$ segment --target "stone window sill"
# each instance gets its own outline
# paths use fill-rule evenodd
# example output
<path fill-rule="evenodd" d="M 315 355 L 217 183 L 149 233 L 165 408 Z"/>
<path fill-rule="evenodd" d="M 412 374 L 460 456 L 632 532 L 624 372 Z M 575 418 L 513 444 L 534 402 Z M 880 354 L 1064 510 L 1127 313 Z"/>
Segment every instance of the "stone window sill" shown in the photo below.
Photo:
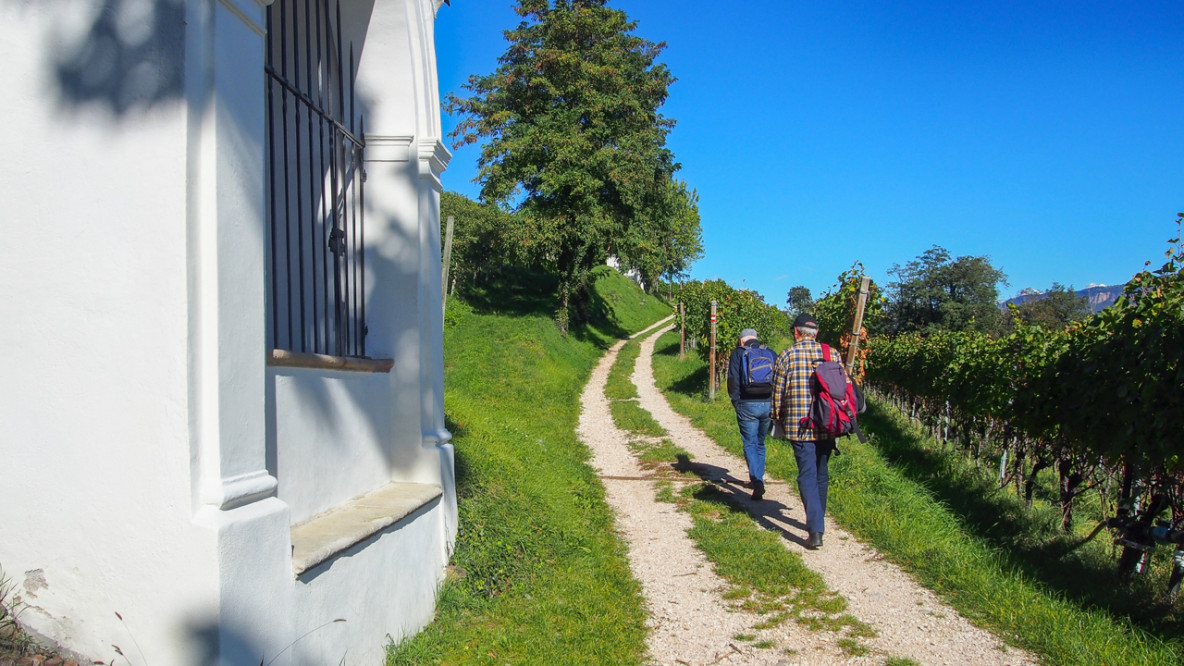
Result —
<path fill-rule="evenodd" d="M 356 498 L 296 525 L 291 528 L 293 568 L 296 576 L 331 559 L 336 555 L 399 522 L 420 508 L 434 501 L 442 495 L 442 488 L 436 484 L 392 483 L 375 491 Z"/>
<path fill-rule="evenodd" d="M 271 351 L 268 362 L 271 366 L 337 370 L 356 372 L 389 373 L 393 367 L 394 359 L 359 357 L 347 357 L 308 353 L 302 353 L 276 349 Z"/>

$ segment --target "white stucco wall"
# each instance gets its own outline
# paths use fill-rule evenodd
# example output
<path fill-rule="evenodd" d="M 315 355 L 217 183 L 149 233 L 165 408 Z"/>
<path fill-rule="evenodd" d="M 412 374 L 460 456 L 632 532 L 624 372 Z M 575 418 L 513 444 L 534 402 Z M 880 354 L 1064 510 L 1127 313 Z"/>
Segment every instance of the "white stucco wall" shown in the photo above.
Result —
<path fill-rule="evenodd" d="M 293 523 L 303 521 L 348 499 L 392 481 L 442 484 L 445 470 L 451 487 L 451 452 L 442 412 L 442 335 L 438 222 L 439 181 L 421 174 L 444 167 L 436 153 L 421 159 L 419 145 L 439 145 L 439 102 L 435 81 L 434 49 L 432 34 L 436 3 L 432 0 L 405 0 L 401 2 L 362 2 L 343 8 L 343 25 L 369 29 L 365 39 L 347 34 L 343 41 L 357 50 L 357 100 L 366 122 L 367 355 L 394 360 L 392 372 L 375 375 L 275 367 L 269 370 L 276 428 L 271 467 L 279 482 L 279 497 L 291 506 Z M 455 516 L 454 494 L 447 493 L 446 504 Z"/>
<path fill-rule="evenodd" d="M 376 136 L 367 185 L 371 354 L 396 360 L 391 373 L 369 374 L 268 367 L 265 333 L 262 53 L 265 0 L 0 0 L 0 41 L 7 56 L 0 121 L 0 195 L 6 204 L 0 223 L 11 250 L 0 264 L 0 366 L 6 370 L 0 393 L 0 566 L 18 583 L 30 627 L 91 658 L 109 660 L 117 643 L 132 664 L 242 663 L 273 656 L 314 626 L 345 617 L 302 640 L 275 663 L 375 663 L 387 639 L 414 632 L 428 621 L 456 526 L 451 447 L 443 427 L 438 278 L 438 177 L 447 152 L 422 151 L 440 140 L 430 35 L 436 0 L 344 0 L 366 30 L 361 65 Z M 298 578 L 292 575 L 290 524 L 393 480 L 442 484 L 445 495 L 394 527 Z M 431 78 L 411 97 L 379 83 L 396 68 Z M 402 28 L 402 35 L 377 35 L 375 26 Z"/>
<path fill-rule="evenodd" d="M 147 652 L 185 641 L 188 621 L 217 611 L 214 535 L 193 525 L 190 487 L 188 332 L 186 107 L 178 71 L 183 35 L 181 6 L 165 7 L 156 16 L 164 29 L 146 38 L 132 17 L 116 16 L 105 26 L 92 2 L 51 1 L 35 3 L 0 2 L 0 43 L 5 44 L 3 130 L 0 134 L 0 197 L 5 203 L 0 225 L 13 250 L 0 265 L 0 368 L 0 459 L 5 473 L 0 488 L 0 562 L 30 607 L 23 617 L 36 628 L 95 658 L 111 658 L 111 643 L 130 647 L 132 634 Z M 115 40 L 116 36 L 177 54 L 165 62 L 135 61 L 144 52 Z M 120 59 L 133 64 L 135 75 L 107 69 Z"/>

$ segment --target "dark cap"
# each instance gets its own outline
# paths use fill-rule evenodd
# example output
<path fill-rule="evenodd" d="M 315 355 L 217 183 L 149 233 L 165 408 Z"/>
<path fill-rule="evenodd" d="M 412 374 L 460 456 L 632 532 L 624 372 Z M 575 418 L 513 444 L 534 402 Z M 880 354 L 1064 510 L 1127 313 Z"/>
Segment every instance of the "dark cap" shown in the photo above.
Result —
<path fill-rule="evenodd" d="M 793 327 L 796 328 L 818 328 L 818 324 L 813 316 L 807 313 L 802 313 L 794 320 Z"/>

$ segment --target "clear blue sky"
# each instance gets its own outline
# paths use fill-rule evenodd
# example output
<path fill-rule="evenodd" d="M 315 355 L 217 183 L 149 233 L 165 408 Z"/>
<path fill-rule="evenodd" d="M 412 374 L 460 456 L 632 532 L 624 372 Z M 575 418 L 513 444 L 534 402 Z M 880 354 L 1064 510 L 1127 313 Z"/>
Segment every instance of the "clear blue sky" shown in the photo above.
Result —
<path fill-rule="evenodd" d="M 1174 0 L 1113 1 L 876 2 L 783 0 L 763 3 L 692 0 L 611 0 L 609 4 L 637 22 L 636 34 L 668 45 L 661 58 L 677 79 L 661 112 L 678 122 L 667 143 L 683 167 L 677 175 L 699 192 L 705 254 L 691 272 L 694 279 L 722 278 L 735 287 L 756 289 L 773 305 L 783 306 L 790 287 L 803 284 L 818 298 L 858 259 L 882 286 L 893 264 L 905 264 L 936 243 L 956 256 L 986 256 L 1009 277 L 1001 299 L 1028 287 L 1123 283 L 1150 259 L 1158 268 L 1184 202 L 1184 2 Z M 436 18 L 440 92 L 459 92 L 468 75 L 492 73 L 506 47 L 503 31 L 518 24 L 511 0 L 453 0 Z M 456 150 L 443 180 L 446 188 L 476 198 L 476 147 Z M 457 122 L 445 115 L 445 133 Z"/>

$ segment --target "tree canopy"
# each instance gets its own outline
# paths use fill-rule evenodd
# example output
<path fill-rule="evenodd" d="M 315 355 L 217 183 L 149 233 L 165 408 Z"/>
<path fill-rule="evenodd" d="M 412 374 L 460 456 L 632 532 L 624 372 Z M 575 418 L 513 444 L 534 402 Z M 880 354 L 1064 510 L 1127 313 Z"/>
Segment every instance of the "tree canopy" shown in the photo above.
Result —
<path fill-rule="evenodd" d="M 1038 298 L 1030 299 L 1016 306 L 1015 315 L 1022 324 L 1033 325 L 1040 325 L 1053 330 L 1059 330 L 1076 321 L 1081 321 L 1092 314 L 1092 309 L 1087 298 L 1076 294 L 1071 287 L 1067 288 L 1059 283 L 1054 283 L 1050 289 Z M 1006 328 L 1009 332 L 1014 329 L 1015 322 L 1009 318 Z"/>
<path fill-rule="evenodd" d="M 962 256 L 955 259 L 942 247 L 935 245 L 904 266 L 893 265 L 888 272 L 898 278 L 888 285 L 890 294 L 888 309 L 892 328 L 897 332 L 936 330 L 975 330 L 994 333 L 1000 325 L 1001 315 L 998 309 L 998 284 L 1006 284 L 1006 274 L 992 266 L 987 256 Z"/>
<path fill-rule="evenodd" d="M 445 237 L 446 221 L 449 216 L 454 217 L 454 224 L 449 285 L 443 285 L 450 294 L 455 285 L 465 286 L 479 280 L 482 274 L 497 270 L 509 264 L 519 263 L 519 233 L 512 215 L 495 206 L 483 205 L 455 192 L 446 191 L 441 194 L 441 238 Z"/>
<path fill-rule="evenodd" d="M 702 237 L 698 207 L 698 194 L 693 190 L 688 190 L 684 181 L 670 180 L 664 199 L 645 213 L 649 218 L 645 224 L 633 225 L 631 229 L 633 236 L 619 245 L 620 258 L 623 263 L 638 270 L 647 289 L 651 289 L 662 279 L 672 282 L 686 277 L 693 262 L 702 257 Z"/>
<path fill-rule="evenodd" d="M 700 251 L 696 196 L 672 178 L 678 166 L 665 142 L 674 122 L 658 113 L 675 78 L 657 59 L 664 46 L 631 34 L 636 26 L 622 11 L 608 8 L 605 0 L 519 0 L 515 11 L 523 18 L 518 27 L 505 33 L 509 43 L 494 74 L 470 77 L 465 87 L 471 96 L 447 95 L 446 110 L 462 117 L 452 134 L 456 146 L 484 141 L 478 164 L 481 199 L 516 211 L 521 217 L 523 250 L 539 263 L 560 273 L 558 321 L 565 331 L 572 297 L 583 293 L 589 271 L 613 253 L 649 275 L 679 274 Z"/>
<path fill-rule="evenodd" d="M 791 319 L 802 313 L 807 312 L 812 312 L 814 307 L 814 301 L 811 292 L 807 287 L 799 285 L 791 288 L 787 294 L 787 314 Z"/>

